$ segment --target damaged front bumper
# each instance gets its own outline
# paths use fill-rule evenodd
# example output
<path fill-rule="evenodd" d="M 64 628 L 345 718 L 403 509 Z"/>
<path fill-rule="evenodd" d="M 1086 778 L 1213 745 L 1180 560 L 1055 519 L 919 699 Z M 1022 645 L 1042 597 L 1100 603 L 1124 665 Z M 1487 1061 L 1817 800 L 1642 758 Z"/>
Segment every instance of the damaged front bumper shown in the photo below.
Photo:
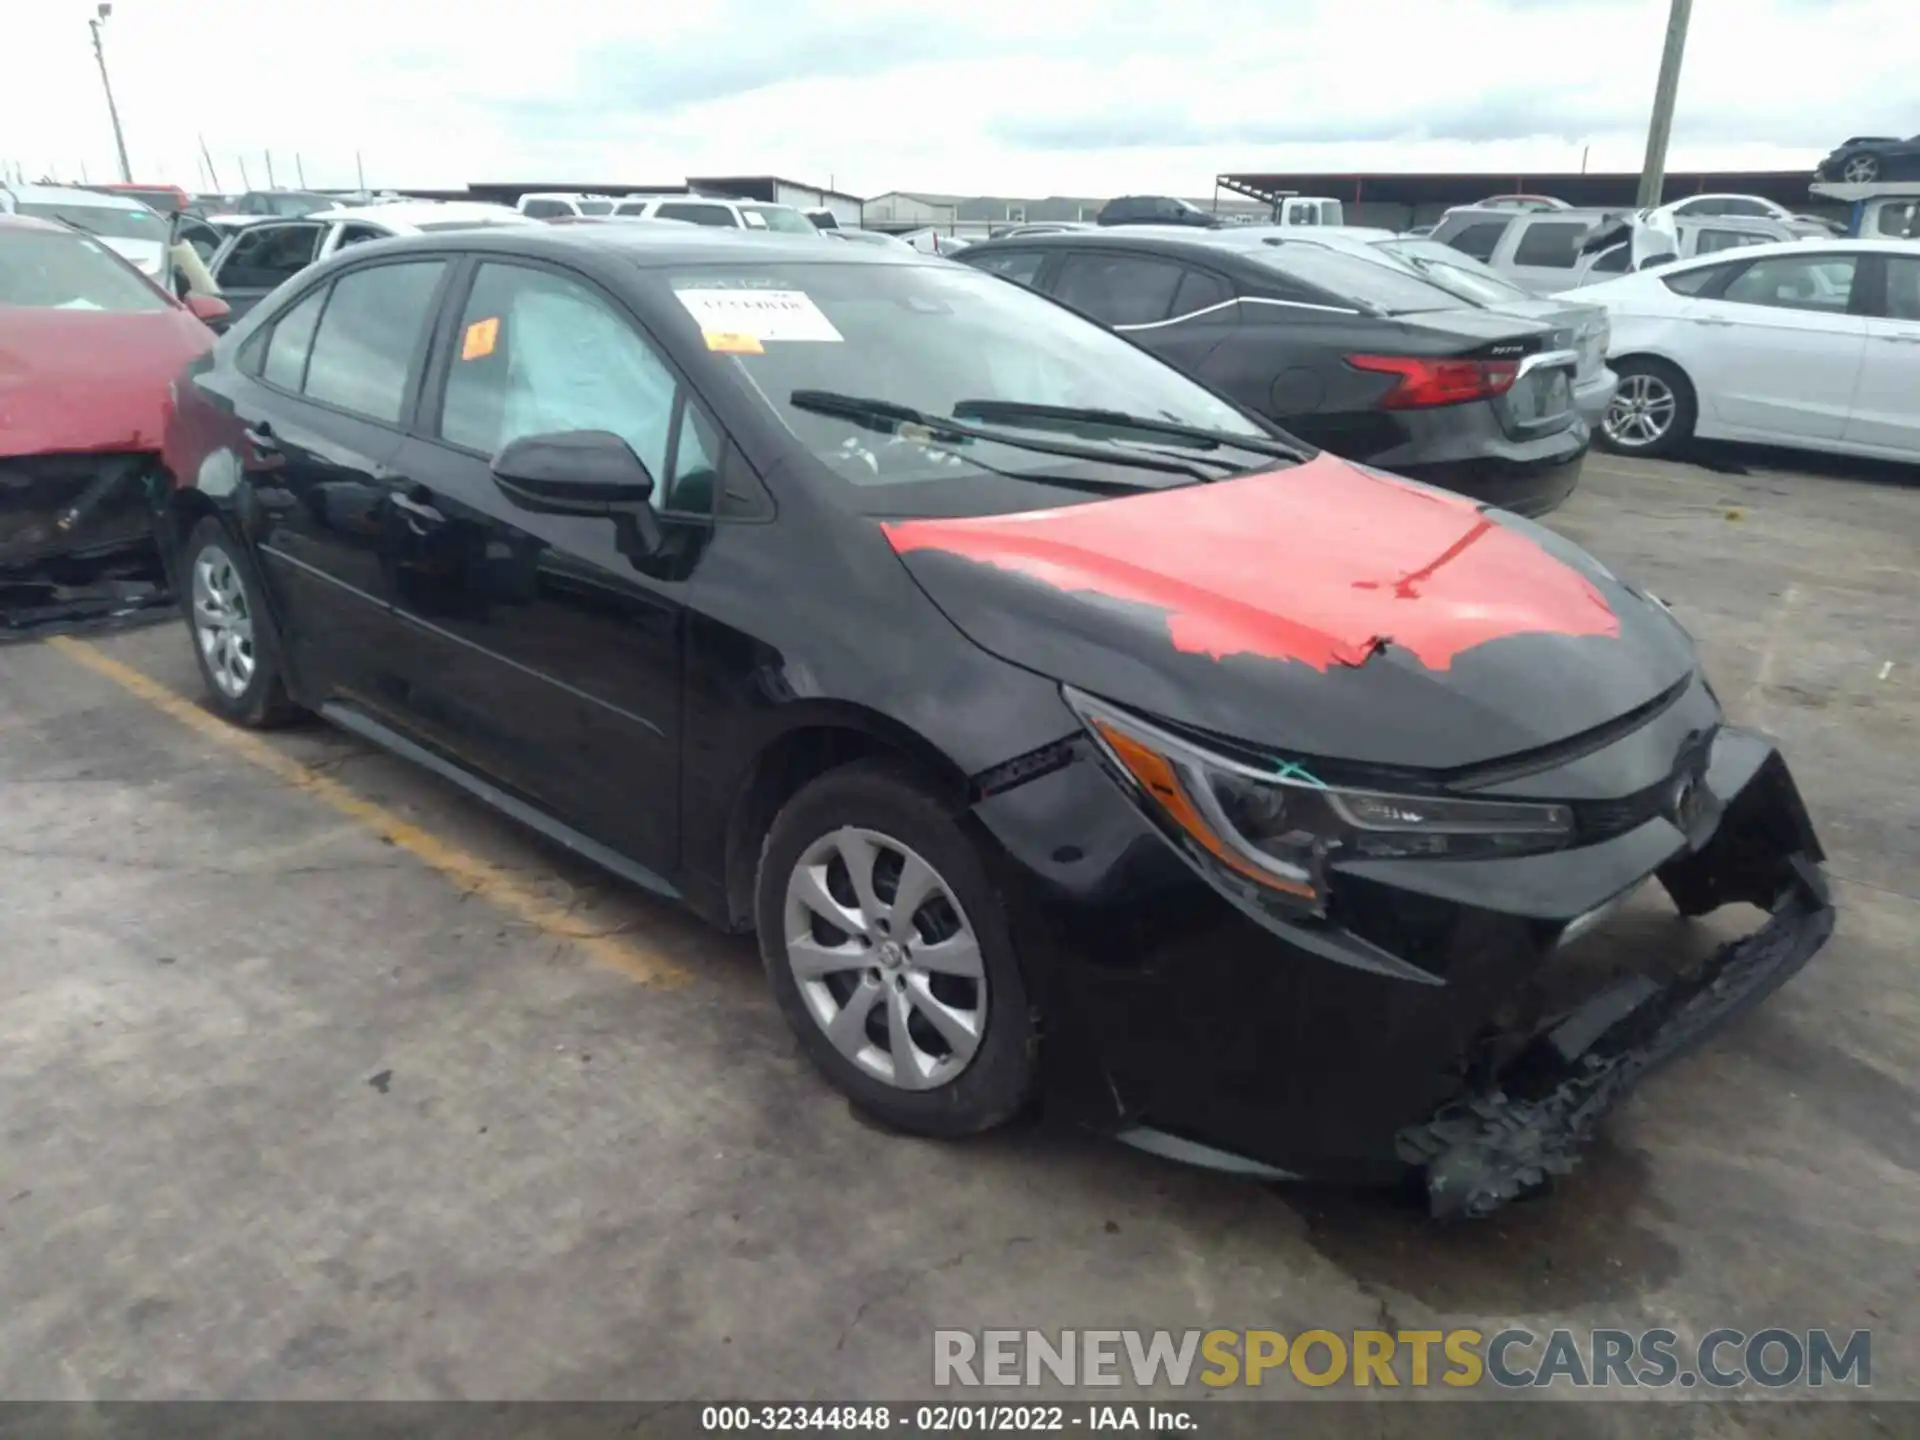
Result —
<path fill-rule="evenodd" d="M 1639 1079 L 1773 992 L 1801 968 L 1831 935 L 1835 919 L 1824 875 L 1814 862 L 1799 854 L 1790 861 L 1791 877 L 1760 930 L 1727 944 L 1699 970 L 1664 987 L 1639 974 L 1620 981 L 1541 1034 L 1496 1089 L 1447 1104 L 1431 1121 L 1403 1132 L 1397 1139 L 1400 1157 L 1423 1171 L 1432 1214 L 1438 1219 L 1479 1217 L 1571 1170 L 1603 1118 Z"/>
<path fill-rule="evenodd" d="M 166 605 L 170 599 L 152 522 L 154 456 L 139 451 L 18 456 L 0 459 L 0 639 L 116 620 Z"/>

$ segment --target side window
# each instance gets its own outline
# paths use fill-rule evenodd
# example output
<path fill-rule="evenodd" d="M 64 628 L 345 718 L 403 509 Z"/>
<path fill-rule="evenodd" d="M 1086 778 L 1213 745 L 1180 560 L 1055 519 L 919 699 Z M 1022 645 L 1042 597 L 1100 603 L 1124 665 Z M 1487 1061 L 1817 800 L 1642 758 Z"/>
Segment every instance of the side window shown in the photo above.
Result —
<path fill-rule="evenodd" d="M 1553 268 L 1571 268 L 1576 261 L 1579 243 L 1590 227 L 1584 222 L 1534 220 L 1527 223 L 1514 253 L 1513 264 Z"/>
<path fill-rule="evenodd" d="M 628 202 L 618 205 L 614 211 L 615 216 L 628 217 L 644 216 L 646 207 L 645 202 Z"/>
<path fill-rule="evenodd" d="M 1466 222 L 1454 230 L 1444 222 L 1436 231 L 1433 237 L 1483 262 L 1489 262 L 1511 222 L 1502 220 L 1478 220 Z"/>
<path fill-rule="evenodd" d="M 1733 198 L 1721 201 L 1718 213 L 1731 216 L 1771 218 L 1775 212 L 1766 204 L 1756 200 Z"/>
<path fill-rule="evenodd" d="M 1003 252 L 992 252 L 968 257 L 967 262 L 978 268 L 1031 288 L 1034 284 L 1038 273 L 1045 261 L 1045 252 L 1033 250 L 1010 250 Z"/>
<path fill-rule="evenodd" d="M 1218 277 L 1200 270 L 1188 269 L 1183 275 L 1172 303 L 1170 314 L 1175 317 L 1185 316 L 1230 301 L 1233 297 L 1233 292 L 1226 282 Z"/>
<path fill-rule="evenodd" d="M 1885 313 L 1892 318 L 1909 321 L 1920 321 L 1920 260 L 1903 256 L 1888 256 L 1886 260 L 1887 278 Z"/>
<path fill-rule="evenodd" d="M 1681 203 L 1673 212 L 1674 216 L 1704 217 L 1726 213 L 1723 201 L 1709 198 L 1701 198 Z"/>
<path fill-rule="evenodd" d="M 325 299 L 327 287 L 322 286 L 307 295 L 276 320 L 266 338 L 263 362 L 259 369 L 260 378 L 277 388 L 293 393 L 299 393 L 303 385 L 310 347 Z"/>
<path fill-rule="evenodd" d="M 1630 247 L 1625 244 L 1618 244 L 1603 250 L 1590 267 L 1590 273 L 1623 273 L 1627 272 L 1630 256 Z"/>
<path fill-rule="evenodd" d="M 676 376 L 632 322 L 584 284 L 548 271 L 503 263 L 481 265 L 463 311 L 437 431 L 450 444 L 490 456 L 520 436 L 587 430 L 608 431 L 622 436 L 655 479 L 655 508 L 711 510 L 719 437 L 695 406 L 687 403 L 676 441 L 675 418 L 683 400 Z"/>
<path fill-rule="evenodd" d="M 340 250 L 358 244 L 390 237 L 390 233 L 381 228 L 363 224 L 350 224 L 344 228 L 335 249 Z"/>
<path fill-rule="evenodd" d="M 1852 255 L 1826 255 L 1822 256 L 1772 256 L 1754 261 L 1729 282 L 1719 297 L 1725 301 L 1779 308 L 1841 313 L 1847 309 L 1857 262 Z"/>
<path fill-rule="evenodd" d="M 1880 209 L 1876 218 L 1875 227 L 1880 235 L 1901 238 L 1907 237 L 1909 224 L 1917 210 L 1915 204 L 1910 203 L 1885 203 Z"/>
<path fill-rule="evenodd" d="M 273 289 L 311 264 L 315 258 L 323 227 L 313 224 L 256 225 L 242 232 L 224 261 L 217 279 L 223 286 Z"/>
<path fill-rule="evenodd" d="M 538 199 L 525 202 L 522 213 L 532 218 L 549 219 L 570 213 L 569 207 L 563 202 L 549 199 Z"/>
<path fill-rule="evenodd" d="M 1050 290 L 1055 298 L 1109 326 L 1148 324 L 1166 318 L 1184 269 L 1175 263 L 1128 255 L 1081 253 L 1068 256 Z"/>
<path fill-rule="evenodd" d="M 1674 293 L 1692 296 L 1714 291 L 1736 267 L 1723 264 L 1705 266 L 1661 277 L 1663 283 Z"/>
<path fill-rule="evenodd" d="M 740 228 L 733 212 L 727 207 L 718 205 L 677 202 L 671 202 L 660 205 L 655 213 L 657 218 L 672 219 L 715 228 Z"/>
<path fill-rule="evenodd" d="M 1733 230 L 1702 228 L 1696 237 L 1694 254 L 1704 255 L 1753 244 L 1765 243 L 1766 237 Z"/>
<path fill-rule="evenodd" d="M 424 323 L 438 289 L 446 262 L 434 260 L 372 266 L 346 273 L 336 280 L 313 341 L 303 389 L 306 397 L 382 423 L 397 424 L 405 407 L 407 381 Z"/>

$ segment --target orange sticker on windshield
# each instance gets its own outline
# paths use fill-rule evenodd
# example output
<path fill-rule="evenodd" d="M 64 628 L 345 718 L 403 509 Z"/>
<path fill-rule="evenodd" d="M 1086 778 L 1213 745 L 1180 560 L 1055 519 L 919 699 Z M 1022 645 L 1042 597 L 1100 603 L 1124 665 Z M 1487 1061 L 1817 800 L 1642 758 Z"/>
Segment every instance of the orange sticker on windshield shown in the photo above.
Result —
<path fill-rule="evenodd" d="M 759 338 L 751 334 L 735 332 L 702 331 L 705 342 L 710 351 L 733 354 L 765 354 L 764 345 Z"/>
<path fill-rule="evenodd" d="M 472 360 L 490 355 L 495 350 L 500 322 L 497 317 L 490 317 L 475 322 L 466 327 L 462 344 L 461 359 Z"/>

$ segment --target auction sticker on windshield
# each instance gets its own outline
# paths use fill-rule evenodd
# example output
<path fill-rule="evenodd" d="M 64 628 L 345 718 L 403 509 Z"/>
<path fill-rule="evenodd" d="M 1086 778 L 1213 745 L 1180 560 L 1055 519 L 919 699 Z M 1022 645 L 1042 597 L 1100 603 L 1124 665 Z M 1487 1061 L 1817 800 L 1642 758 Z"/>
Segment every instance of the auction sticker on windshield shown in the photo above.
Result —
<path fill-rule="evenodd" d="M 711 349 L 735 349 L 741 336 L 761 342 L 807 341 L 816 342 L 840 342 L 844 338 L 806 292 L 794 290 L 705 289 L 675 289 L 675 295 L 701 328 Z M 728 344 L 714 345 L 714 337 L 722 337 Z"/>

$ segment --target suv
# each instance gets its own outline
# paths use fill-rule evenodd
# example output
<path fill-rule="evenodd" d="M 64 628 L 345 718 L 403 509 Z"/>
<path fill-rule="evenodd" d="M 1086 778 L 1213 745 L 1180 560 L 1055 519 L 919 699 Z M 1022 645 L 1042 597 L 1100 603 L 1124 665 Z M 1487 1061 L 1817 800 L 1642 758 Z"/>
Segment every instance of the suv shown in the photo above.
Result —
<path fill-rule="evenodd" d="M 515 208 L 522 214 L 531 218 L 546 220 L 571 217 L 604 217 L 612 214 L 616 203 L 612 197 L 572 192 L 539 192 L 521 195 Z"/>
<path fill-rule="evenodd" d="M 805 213 L 789 205 L 694 195 L 671 195 L 621 201 L 613 211 L 615 218 L 672 220 L 709 227 L 775 231 L 786 233 L 819 235 L 821 231 Z"/>
<path fill-rule="evenodd" d="M 1133 224 L 1180 225 L 1211 228 L 1221 225 L 1219 218 L 1182 199 L 1164 196 L 1123 196 L 1109 200 L 1097 214 L 1096 223 L 1101 226 Z"/>

